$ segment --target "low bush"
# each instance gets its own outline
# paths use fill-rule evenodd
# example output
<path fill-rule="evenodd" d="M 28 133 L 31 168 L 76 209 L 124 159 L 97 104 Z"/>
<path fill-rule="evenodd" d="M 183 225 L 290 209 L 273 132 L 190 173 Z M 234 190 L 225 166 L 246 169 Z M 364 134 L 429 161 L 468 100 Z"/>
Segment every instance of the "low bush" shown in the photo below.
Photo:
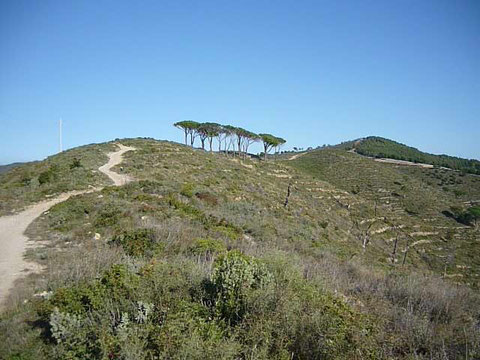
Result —
<path fill-rule="evenodd" d="M 254 259 L 244 255 L 237 251 L 231 251 L 217 259 L 211 278 L 215 294 L 216 313 L 229 324 L 233 325 L 242 320 L 248 309 L 248 302 L 249 292 L 266 286 L 271 280 L 271 275 L 261 263 Z"/>
<path fill-rule="evenodd" d="M 114 236 L 110 241 L 110 243 L 120 245 L 129 256 L 150 256 L 161 253 L 164 247 L 163 243 L 159 242 L 153 229 L 136 229 L 122 232 L 122 233 Z"/>
<path fill-rule="evenodd" d="M 54 165 L 51 165 L 47 170 L 40 173 L 38 177 L 39 184 L 42 185 L 52 182 L 57 179 L 58 175 L 58 166 Z"/>
<path fill-rule="evenodd" d="M 221 241 L 216 239 L 206 238 L 199 238 L 194 241 L 194 244 L 190 247 L 190 252 L 195 255 L 202 255 L 207 257 L 211 257 L 212 255 L 226 251 L 226 245 Z"/>
<path fill-rule="evenodd" d="M 193 197 L 194 195 L 195 185 L 191 183 L 185 183 L 184 185 L 183 183 L 181 190 L 180 189 L 180 194 L 189 198 Z"/>

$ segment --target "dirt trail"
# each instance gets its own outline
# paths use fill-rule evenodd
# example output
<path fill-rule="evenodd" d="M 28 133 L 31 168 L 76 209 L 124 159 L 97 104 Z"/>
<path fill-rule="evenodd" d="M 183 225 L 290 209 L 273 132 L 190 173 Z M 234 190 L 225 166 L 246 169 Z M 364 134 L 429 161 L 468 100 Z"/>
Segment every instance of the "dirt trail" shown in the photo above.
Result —
<path fill-rule="evenodd" d="M 37 268 L 36 264 L 25 261 L 23 255 L 28 244 L 29 239 L 24 233 L 29 225 L 40 215 L 56 204 L 65 201 L 72 196 L 78 195 L 100 190 L 102 188 L 94 188 L 89 190 L 77 191 L 73 191 L 64 193 L 53 199 L 41 202 L 30 206 L 25 210 L 17 214 L 0 217 L 0 307 L 5 301 L 9 291 L 13 286 L 15 280 L 28 272 Z M 132 180 L 127 175 L 119 174 L 109 170 L 114 166 L 122 162 L 122 156 L 126 151 L 135 150 L 135 148 L 117 144 L 120 148 L 118 152 L 108 153 L 109 161 L 98 169 L 105 174 L 113 181 L 116 186 L 122 185 Z"/>
<path fill-rule="evenodd" d="M 304 151 L 306 152 L 299 153 L 294 155 L 287 159 L 289 160 L 292 161 L 290 160 L 294 160 L 301 156 L 305 155 L 308 151 Z"/>
<path fill-rule="evenodd" d="M 120 148 L 120 150 L 116 152 L 110 153 L 108 155 L 110 160 L 104 165 L 99 168 L 99 171 L 105 174 L 113 181 L 115 186 L 123 185 L 131 181 L 131 179 L 128 175 L 124 174 L 119 174 L 110 170 L 113 167 L 121 163 L 123 159 L 123 154 L 128 151 L 132 151 L 136 149 L 135 148 L 122 145 L 123 144 L 117 144 Z"/>

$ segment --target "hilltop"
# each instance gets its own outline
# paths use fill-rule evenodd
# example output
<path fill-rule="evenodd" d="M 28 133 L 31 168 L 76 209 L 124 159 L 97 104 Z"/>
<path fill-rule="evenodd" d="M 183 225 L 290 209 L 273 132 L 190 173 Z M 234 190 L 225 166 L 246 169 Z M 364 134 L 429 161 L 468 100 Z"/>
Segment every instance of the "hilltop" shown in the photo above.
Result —
<path fill-rule="evenodd" d="M 103 190 L 81 194 L 56 205 L 33 222 L 26 232 L 37 244 L 27 251 L 27 258 L 36 261 L 46 270 L 19 281 L 0 322 L 0 358 L 219 358 L 334 359 L 423 358 L 474 358 L 480 354 L 478 277 L 480 272 L 479 231 L 473 220 L 466 225 L 459 216 L 475 206 L 480 198 L 480 178 L 465 173 L 381 163 L 344 149 L 325 149 L 306 152 L 294 159 L 260 160 L 205 151 L 170 142 L 150 139 L 123 139 L 118 142 L 133 148 L 113 170 L 135 180 L 120 187 L 109 186 L 110 180 L 97 169 L 108 161 L 107 153 L 118 149 L 114 142 L 90 145 L 66 151 L 35 164 L 25 164 L 0 176 L 0 195 L 3 214 L 14 213 L 28 205 L 63 192 L 102 186 Z"/>
<path fill-rule="evenodd" d="M 480 174 L 480 161 L 473 159 L 466 159 L 445 155 L 436 155 L 423 152 L 417 149 L 382 137 L 372 136 L 360 139 L 343 143 L 337 147 L 349 150 L 353 150 L 359 154 L 377 158 L 386 158 L 433 165 L 439 167 L 443 167 L 468 173 L 476 174 Z"/>

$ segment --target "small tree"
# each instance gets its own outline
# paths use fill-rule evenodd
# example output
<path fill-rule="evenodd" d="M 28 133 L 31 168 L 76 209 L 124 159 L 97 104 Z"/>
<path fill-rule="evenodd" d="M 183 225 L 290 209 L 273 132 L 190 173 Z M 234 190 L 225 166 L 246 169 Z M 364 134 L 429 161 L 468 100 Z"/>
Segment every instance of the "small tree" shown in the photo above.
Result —
<path fill-rule="evenodd" d="M 200 124 L 199 124 L 196 130 L 201 142 L 201 146 L 204 151 L 205 149 L 205 141 L 208 137 L 208 127 L 206 124 L 202 123 Z"/>
<path fill-rule="evenodd" d="M 233 156 L 235 156 L 235 148 L 234 144 L 236 127 L 229 125 L 225 125 L 224 124 L 223 129 L 226 135 L 225 136 L 225 151 L 227 155 L 231 145 L 233 148 Z M 228 141 L 228 147 L 227 144 L 227 139 Z"/>
<path fill-rule="evenodd" d="M 243 147 L 244 141 L 245 141 L 247 137 L 248 131 L 242 128 L 237 127 L 236 129 L 235 127 L 234 133 L 236 137 L 237 146 L 239 155 L 239 158 Z"/>
<path fill-rule="evenodd" d="M 287 141 L 282 138 L 277 137 L 277 139 L 276 137 L 277 143 L 275 147 L 274 145 L 275 149 L 275 153 L 278 153 L 282 145 L 283 146 L 286 142 Z"/>
<path fill-rule="evenodd" d="M 276 137 L 270 134 L 259 134 L 260 139 L 263 143 L 264 149 L 264 158 L 265 162 L 267 159 L 267 155 L 270 149 L 279 145 L 279 138 Z"/>
<path fill-rule="evenodd" d="M 194 121 L 188 120 L 184 121 L 182 121 L 175 123 L 174 122 L 174 126 L 184 131 L 185 139 L 185 145 L 187 145 L 187 141 L 188 135 L 190 135 L 191 145 L 193 147 L 195 136 L 195 132 L 199 125 L 199 123 Z"/>
<path fill-rule="evenodd" d="M 201 124 L 201 127 L 205 133 L 209 142 L 210 152 L 214 151 L 213 150 L 212 143 L 213 145 L 213 138 L 218 136 L 221 132 L 223 127 L 219 124 L 215 123 L 203 123 L 205 124 Z"/>
<path fill-rule="evenodd" d="M 246 157 L 246 154 L 247 156 L 249 146 L 255 142 L 260 140 L 259 135 L 256 134 L 252 132 L 245 130 L 243 135 L 244 135 L 243 147 L 244 151 L 244 161 Z"/>

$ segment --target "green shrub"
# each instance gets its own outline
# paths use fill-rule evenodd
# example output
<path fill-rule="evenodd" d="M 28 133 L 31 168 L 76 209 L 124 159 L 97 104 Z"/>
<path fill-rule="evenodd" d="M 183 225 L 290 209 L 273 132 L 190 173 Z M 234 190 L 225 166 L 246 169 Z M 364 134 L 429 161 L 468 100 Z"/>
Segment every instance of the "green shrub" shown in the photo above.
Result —
<path fill-rule="evenodd" d="M 39 184 L 42 185 L 49 183 L 57 179 L 58 175 L 58 166 L 56 165 L 51 165 L 48 170 L 41 172 L 38 177 Z"/>
<path fill-rule="evenodd" d="M 194 193 L 195 185 L 190 183 L 187 183 L 183 184 L 181 189 L 180 194 L 189 198 L 193 197 L 194 195 Z"/>
<path fill-rule="evenodd" d="M 230 324 L 236 324 L 242 320 L 248 308 L 248 299 L 250 291 L 261 288 L 271 281 L 271 274 L 267 271 L 266 267 L 256 260 L 243 254 L 238 251 L 231 251 L 216 260 L 215 266 L 211 277 L 211 281 L 214 287 L 216 301 L 215 305 L 217 315 L 224 319 Z"/>
<path fill-rule="evenodd" d="M 136 229 L 134 230 L 125 231 L 118 235 L 114 236 L 110 242 L 118 245 L 122 246 L 124 250 L 128 255 L 135 256 L 142 256 L 149 255 L 153 253 L 157 253 L 163 251 L 163 245 L 157 241 L 155 233 L 152 229 Z"/>
<path fill-rule="evenodd" d="M 75 157 L 72 161 L 69 167 L 71 168 L 69 169 L 73 169 L 77 168 L 82 167 L 82 165 L 80 159 L 79 159 Z"/>
<path fill-rule="evenodd" d="M 120 215 L 122 214 L 121 210 L 114 205 L 110 204 L 108 204 L 103 208 L 101 209 L 96 218 L 95 221 L 94 225 L 98 227 L 106 227 L 115 225 L 120 219 Z"/>
<path fill-rule="evenodd" d="M 224 252 L 226 249 L 225 244 L 221 241 L 216 239 L 206 238 L 208 239 L 197 238 L 194 243 L 190 249 L 191 253 L 195 255 L 201 255 L 210 256 L 214 254 Z"/>

